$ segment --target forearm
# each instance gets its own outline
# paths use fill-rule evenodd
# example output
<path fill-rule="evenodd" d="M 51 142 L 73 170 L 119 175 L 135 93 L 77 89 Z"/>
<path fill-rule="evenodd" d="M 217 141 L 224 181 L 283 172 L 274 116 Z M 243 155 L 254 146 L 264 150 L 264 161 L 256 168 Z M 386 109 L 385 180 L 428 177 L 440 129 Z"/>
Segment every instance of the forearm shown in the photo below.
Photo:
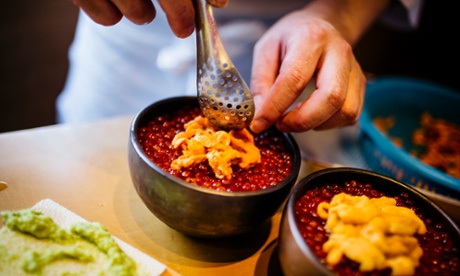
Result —
<path fill-rule="evenodd" d="M 390 0 L 317 0 L 311 2 L 304 8 L 304 12 L 313 14 L 317 17 L 320 17 L 331 23 L 342 35 L 351 46 L 355 45 L 359 39 L 372 24 L 382 13 L 389 6 Z"/>

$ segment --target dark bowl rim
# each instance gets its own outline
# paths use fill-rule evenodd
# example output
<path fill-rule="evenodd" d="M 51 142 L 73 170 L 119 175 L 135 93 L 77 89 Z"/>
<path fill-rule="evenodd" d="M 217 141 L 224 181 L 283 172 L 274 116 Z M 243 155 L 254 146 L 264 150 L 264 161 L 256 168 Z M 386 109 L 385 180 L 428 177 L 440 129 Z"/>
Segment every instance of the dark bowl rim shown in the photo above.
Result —
<path fill-rule="evenodd" d="M 360 129 L 360 136 L 365 135 L 375 144 L 381 146 L 387 154 L 399 160 L 391 160 L 400 163 L 416 171 L 423 177 L 457 192 L 460 192 L 460 180 L 426 164 L 417 158 L 411 155 L 405 150 L 398 148 L 390 139 L 377 129 L 373 123 L 368 107 L 364 105 L 359 121 Z M 430 82 L 408 78 L 388 78 L 390 77 L 376 80 L 369 85 L 373 85 L 376 83 L 381 83 L 393 86 L 406 86 L 408 85 L 417 87 L 421 92 L 432 94 L 436 97 L 445 97 L 450 100 L 454 98 L 460 101 L 460 96 L 458 95 L 452 90 Z M 366 98 L 372 97 L 372 90 L 367 88 Z"/>
<path fill-rule="evenodd" d="M 263 190 L 249 191 L 234 192 L 220 191 L 192 184 L 187 182 L 164 171 L 148 158 L 146 154 L 144 153 L 136 139 L 138 126 L 139 121 L 151 111 L 154 107 L 179 100 L 189 101 L 196 100 L 198 104 L 197 96 L 177 96 L 164 99 L 153 103 L 147 106 L 137 113 L 132 120 L 130 127 L 129 142 L 136 152 L 136 153 L 148 166 L 161 175 L 185 188 L 188 188 L 197 191 L 224 197 L 249 197 L 267 194 L 270 194 L 283 188 L 296 180 L 300 171 L 301 159 L 300 149 L 292 136 L 288 133 L 281 133 L 285 140 L 286 138 L 288 143 L 293 146 L 292 150 L 294 154 L 292 160 L 292 165 L 291 172 L 278 184 Z"/>
<path fill-rule="evenodd" d="M 308 175 L 299 181 L 293 188 L 285 206 L 282 219 L 287 219 L 293 238 L 297 243 L 301 252 L 311 260 L 315 260 L 313 263 L 315 267 L 319 269 L 324 275 L 334 275 L 326 266 L 321 263 L 318 257 L 310 248 L 304 240 L 297 225 L 295 215 L 295 204 L 307 190 L 305 187 L 311 180 L 326 174 L 336 173 L 334 174 L 350 173 L 369 176 L 374 178 L 378 178 L 386 182 L 390 182 L 403 190 L 406 190 L 414 196 L 419 198 L 434 209 L 437 214 L 441 215 L 456 233 L 457 239 L 460 239 L 460 228 L 447 213 L 447 212 L 429 198 L 415 188 L 390 177 L 380 174 L 370 170 L 352 167 L 336 167 L 332 168 L 327 168 L 316 171 Z"/>

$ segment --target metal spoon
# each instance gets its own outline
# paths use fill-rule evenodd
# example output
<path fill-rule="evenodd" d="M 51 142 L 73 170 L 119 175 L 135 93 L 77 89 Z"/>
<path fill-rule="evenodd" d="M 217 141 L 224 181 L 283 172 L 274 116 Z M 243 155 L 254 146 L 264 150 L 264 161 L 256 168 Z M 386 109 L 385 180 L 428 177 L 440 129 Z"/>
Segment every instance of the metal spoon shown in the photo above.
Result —
<path fill-rule="evenodd" d="M 225 130 L 242 129 L 248 126 L 253 119 L 255 108 L 253 99 L 248 86 L 228 56 L 224 48 L 218 33 L 213 16 L 212 7 L 204 0 L 196 0 L 196 35 L 197 57 L 197 94 L 200 107 L 206 117 L 215 125 Z"/>

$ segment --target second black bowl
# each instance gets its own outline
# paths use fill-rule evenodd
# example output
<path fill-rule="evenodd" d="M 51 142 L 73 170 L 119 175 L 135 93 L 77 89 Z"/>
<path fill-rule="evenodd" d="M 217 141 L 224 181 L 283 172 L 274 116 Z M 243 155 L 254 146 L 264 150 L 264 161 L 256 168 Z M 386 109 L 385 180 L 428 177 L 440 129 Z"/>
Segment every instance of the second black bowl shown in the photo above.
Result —
<path fill-rule="evenodd" d="M 360 169 L 340 167 L 320 170 L 315 172 L 300 180 L 293 189 L 285 206 L 281 221 L 279 237 L 279 256 L 281 265 L 285 275 L 336 275 L 324 263 L 307 243 L 298 224 L 298 217 L 296 211 L 296 205 L 303 196 L 309 191 L 321 188 L 328 184 L 335 184 L 342 187 L 348 182 L 355 181 L 362 184 L 371 184 L 372 188 L 388 197 L 398 197 L 404 194 L 411 202 L 418 215 L 422 217 L 430 232 L 426 234 L 427 239 L 436 239 L 431 236 L 436 231 L 438 238 L 443 236 L 444 242 L 436 241 L 438 245 L 435 250 L 448 250 L 435 253 L 432 246 L 423 253 L 427 256 L 420 260 L 420 264 L 437 262 L 441 265 L 446 264 L 448 270 L 450 265 L 452 270 L 446 272 L 453 275 L 459 271 L 460 230 L 451 218 L 439 207 L 428 198 L 414 188 L 391 178 L 374 172 Z M 301 221 L 307 224 L 312 223 L 321 228 L 325 225 L 318 225 L 317 221 L 311 221 L 305 218 Z M 315 240 L 326 234 L 315 234 Z M 447 261 L 446 256 L 455 256 Z M 329 190 L 325 193 L 335 193 L 335 191 Z M 312 198 L 310 204 L 315 204 Z M 435 268 L 429 265 L 428 269 Z M 430 223 L 426 224 L 427 218 Z M 446 234 L 450 237 L 446 239 Z M 421 274 L 419 270 L 417 275 Z"/>

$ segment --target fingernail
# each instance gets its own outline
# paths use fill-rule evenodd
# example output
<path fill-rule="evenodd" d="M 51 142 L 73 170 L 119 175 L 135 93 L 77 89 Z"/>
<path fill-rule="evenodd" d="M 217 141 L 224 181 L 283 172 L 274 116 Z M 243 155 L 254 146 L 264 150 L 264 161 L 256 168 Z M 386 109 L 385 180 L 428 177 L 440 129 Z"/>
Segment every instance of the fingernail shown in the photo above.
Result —
<path fill-rule="evenodd" d="M 147 19 L 144 23 L 141 24 L 143 25 L 147 25 L 151 23 L 154 19 L 154 18 L 149 19 L 151 18 Z"/>
<path fill-rule="evenodd" d="M 216 0 L 215 3 L 216 3 L 216 7 L 223 8 L 225 8 L 227 6 L 228 2 L 227 0 Z"/>
<path fill-rule="evenodd" d="M 195 27 L 196 26 L 192 25 L 188 27 L 181 31 L 181 33 L 177 35 L 180 38 L 186 38 L 190 36 L 194 31 Z"/>
<path fill-rule="evenodd" d="M 250 125 L 250 129 L 255 133 L 259 133 L 263 131 L 265 128 L 265 124 L 259 120 L 253 120 Z"/>

